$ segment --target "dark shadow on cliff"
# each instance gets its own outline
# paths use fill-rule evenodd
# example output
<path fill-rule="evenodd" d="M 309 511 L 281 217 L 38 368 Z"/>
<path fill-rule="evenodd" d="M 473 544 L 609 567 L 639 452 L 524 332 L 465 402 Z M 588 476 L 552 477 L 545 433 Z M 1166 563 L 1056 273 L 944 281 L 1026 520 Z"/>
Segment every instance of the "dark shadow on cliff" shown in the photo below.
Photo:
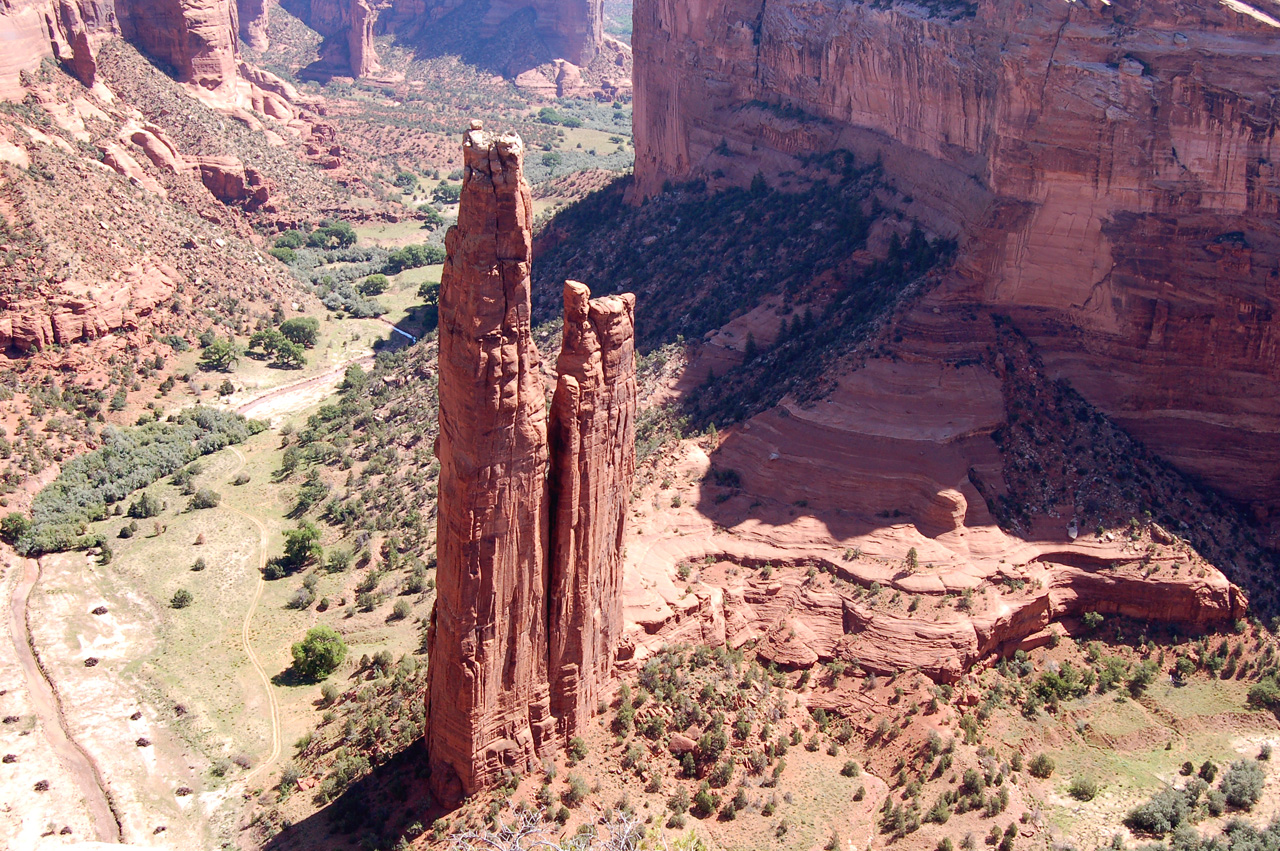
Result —
<path fill-rule="evenodd" d="M 347 786 L 321 809 L 301 822 L 289 825 L 265 843 L 264 848 L 273 851 L 302 851 L 312 849 L 360 847 L 389 848 L 395 846 L 401 837 L 413 838 L 447 812 L 433 805 L 426 790 L 428 771 L 425 747 L 419 740 Z M 323 803 L 323 793 L 319 788 L 294 790 L 291 794 L 314 796 Z"/>
<path fill-rule="evenodd" d="M 380 21 L 379 32 L 390 26 L 396 46 L 411 50 L 414 59 L 419 61 L 454 56 L 475 67 L 510 78 L 557 58 L 535 30 L 536 12 L 530 8 L 519 10 L 502 22 L 487 28 L 482 24 L 491 5 L 486 0 L 482 2 L 465 4 L 435 20 L 397 21 L 393 17 Z M 486 31 L 493 31 L 491 36 L 481 35 Z"/>
<path fill-rule="evenodd" d="M 1033 347 L 1007 317 L 992 315 L 948 268 L 957 248 L 953 242 L 931 239 L 893 209 L 904 202 L 884 180 L 881 168 L 839 151 L 798 160 L 808 184 L 784 193 L 758 179 L 749 187 L 710 192 L 702 181 L 673 187 L 637 206 L 627 202 L 632 179 L 625 177 L 556 215 L 539 234 L 534 266 L 534 320 L 544 322 L 557 314 L 560 282 L 567 278 L 588 282 L 597 295 L 635 291 L 637 349 L 654 359 L 680 347 L 692 359 L 675 402 L 642 410 L 636 426 L 642 454 L 670 437 L 738 423 L 718 448 L 697 509 L 723 529 L 750 520 L 783 525 L 803 516 L 819 520 L 835 540 L 847 540 L 906 523 L 931 539 L 955 528 L 947 507 L 963 505 L 949 490 L 963 481 L 965 525 L 997 526 L 1015 539 L 1067 546 L 1073 513 L 1080 534 L 1110 531 L 1115 538 L 1153 522 L 1188 543 L 1248 593 L 1255 614 L 1271 617 L 1277 610 L 1276 578 L 1280 562 L 1239 507 L 1176 470 L 1087 403 L 1068 383 L 1049 378 Z M 985 427 L 957 441 L 847 434 L 822 417 L 838 379 L 873 359 L 982 373 L 1000 409 Z M 796 405 L 817 411 L 799 446 L 785 418 Z M 781 454 L 804 459 L 811 474 L 779 471 L 778 439 L 792 441 Z M 837 482 L 848 461 L 845 489 L 814 487 L 819 476 Z M 956 288 L 946 297 L 919 304 L 944 283 Z M 737 336 L 719 332 L 711 346 L 701 344 L 733 321 Z M 894 407 L 891 388 L 877 402 Z M 951 454 L 940 476 L 937 455 Z M 877 476 L 893 486 L 876 493 Z M 895 470 L 883 460 L 906 458 Z M 753 338 L 751 327 L 769 332 Z"/>

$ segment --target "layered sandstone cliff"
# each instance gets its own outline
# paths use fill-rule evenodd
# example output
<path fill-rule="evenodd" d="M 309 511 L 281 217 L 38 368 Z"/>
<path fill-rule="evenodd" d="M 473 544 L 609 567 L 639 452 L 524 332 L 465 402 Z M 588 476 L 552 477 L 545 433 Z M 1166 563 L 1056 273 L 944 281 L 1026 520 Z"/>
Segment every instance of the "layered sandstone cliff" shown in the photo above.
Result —
<path fill-rule="evenodd" d="M 9 97 L 16 93 L 19 72 L 34 70 L 44 58 L 55 58 L 64 63 L 86 86 L 94 83 L 96 51 L 105 39 L 119 35 L 129 41 L 181 82 L 192 83 L 207 89 L 216 89 L 236 78 L 238 14 L 234 0 L 201 0 L 185 3 L 168 0 L 19 0 L 0 9 L 0 40 L 7 46 L 0 61 L 0 97 Z"/>
<path fill-rule="evenodd" d="M 550 665 L 552 709 L 566 735 L 592 714 L 611 675 L 614 653 L 622 632 L 622 537 L 636 463 L 635 446 L 636 385 L 634 347 L 634 294 L 592 299 L 586 285 L 566 281 L 563 345 L 557 363 L 558 378 L 550 420 L 552 533 L 550 601 Z"/>
<path fill-rule="evenodd" d="M 603 43 L 603 0 L 491 0 L 482 22 L 486 36 L 494 36 L 505 23 L 522 10 L 530 9 L 535 13 L 534 26 L 535 32 L 555 57 L 566 60 L 578 66 L 586 64 L 593 59 Z"/>
<path fill-rule="evenodd" d="M 844 147 L 881 162 L 909 200 L 908 211 L 941 233 L 961 237 L 963 251 L 951 284 L 955 301 L 981 302 L 1009 315 L 1039 344 L 1052 371 L 1176 464 L 1263 510 L 1276 505 L 1280 472 L 1280 407 L 1272 390 L 1280 374 L 1275 315 L 1280 289 L 1280 176 L 1275 167 L 1280 106 L 1273 97 L 1275 65 L 1280 58 L 1280 21 L 1248 4 L 1194 4 L 1181 0 L 1060 3 L 1043 0 L 990 0 L 929 10 L 910 4 L 721 0 L 691 6 L 664 0 L 638 0 L 635 11 L 637 185 L 641 195 L 657 191 L 666 180 L 719 173 L 737 181 L 794 167 L 793 154 Z"/>
<path fill-rule="evenodd" d="M 531 200 L 522 167 L 523 144 L 517 135 L 494 136 L 475 122 L 464 138 L 464 175 L 458 222 L 446 235 L 447 258 L 441 282 L 439 340 L 440 460 L 437 597 L 429 634 L 430 658 L 426 736 L 433 794 L 447 806 L 492 783 L 503 769 L 526 772 L 591 714 L 602 685 L 608 681 L 621 628 L 621 534 L 634 471 L 635 372 L 632 295 L 590 300 L 586 286 L 567 283 L 565 332 L 548 442 L 547 405 L 530 319 Z"/>

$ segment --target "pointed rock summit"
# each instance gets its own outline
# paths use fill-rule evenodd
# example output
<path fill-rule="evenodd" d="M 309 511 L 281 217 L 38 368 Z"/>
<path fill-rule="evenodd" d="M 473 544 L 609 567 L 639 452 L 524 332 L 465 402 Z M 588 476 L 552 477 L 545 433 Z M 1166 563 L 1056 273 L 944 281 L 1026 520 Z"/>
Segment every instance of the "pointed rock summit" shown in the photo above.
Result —
<path fill-rule="evenodd" d="M 523 173 L 523 143 L 517 134 L 494 135 L 474 120 L 463 138 L 464 172 L 458 222 L 448 233 L 439 300 L 440 478 L 437 547 L 437 599 L 430 626 L 427 741 L 433 794 L 448 806 L 493 783 L 505 768 L 524 773 L 577 730 L 608 681 L 621 628 L 621 535 L 635 467 L 634 434 L 636 395 L 633 331 L 634 295 L 592 299 L 585 284 L 567 282 L 564 346 L 558 361 L 560 373 L 551 410 L 551 441 L 549 449 L 546 394 L 530 322 L 531 199 Z"/>

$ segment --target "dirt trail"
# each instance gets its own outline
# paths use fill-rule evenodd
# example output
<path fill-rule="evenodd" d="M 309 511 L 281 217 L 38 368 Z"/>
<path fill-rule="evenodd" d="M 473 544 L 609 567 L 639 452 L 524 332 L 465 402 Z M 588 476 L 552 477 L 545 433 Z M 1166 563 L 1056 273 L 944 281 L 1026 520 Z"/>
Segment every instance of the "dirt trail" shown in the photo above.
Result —
<path fill-rule="evenodd" d="M 259 532 L 259 571 L 254 596 L 246 613 L 242 628 L 242 644 L 247 656 L 263 684 L 268 700 L 271 724 L 272 748 L 270 755 L 244 777 L 246 783 L 265 770 L 279 758 L 281 750 L 280 721 L 278 704 L 274 689 L 252 646 L 250 631 L 251 622 L 265 587 L 262 571 L 266 566 L 268 539 L 266 527 L 256 518 L 238 509 L 228 506 L 232 511 L 253 523 Z M 231 474 L 231 479 L 245 467 L 246 459 L 238 448 L 230 447 L 240 463 Z"/>
<path fill-rule="evenodd" d="M 9 605 L 9 629 L 12 643 L 45 738 L 54 752 L 74 777 L 87 805 L 97 839 L 102 842 L 117 843 L 122 841 L 121 825 L 96 765 L 86 750 L 72 738 L 67 728 L 59 697 L 38 659 L 31 641 L 27 611 L 29 596 L 40 577 L 40 565 L 35 559 L 22 559 L 23 574 L 14 589 Z"/>
<path fill-rule="evenodd" d="M 368 369 L 374 361 L 374 355 L 366 355 L 342 362 L 321 374 L 272 389 L 236 407 L 236 412 L 248 417 L 260 417 L 287 413 L 312 401 L 317 401 L 332 391 L 349 366 L 356 364 Z"/>

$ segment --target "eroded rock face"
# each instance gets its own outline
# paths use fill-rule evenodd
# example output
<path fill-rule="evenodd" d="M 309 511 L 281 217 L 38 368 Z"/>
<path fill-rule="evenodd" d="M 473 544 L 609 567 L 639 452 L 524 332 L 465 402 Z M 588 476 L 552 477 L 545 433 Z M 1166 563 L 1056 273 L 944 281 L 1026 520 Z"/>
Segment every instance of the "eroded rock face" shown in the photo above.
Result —
<path fill-rule="evenodd" d="M 347 73 L 358 78 L 380 70 L 373 42 L 374 27 L 378 12 L 365 0 L 311 0 L 308 21 L 309 25 L 327 39 L 321 48 L 322 59 L 338 73 Z"/>
<path fill-rule="evenodd" d="M 236 78 L 238 15 L 234 0 L 198 0 L 186 3 L 175 0 L 117 0 L 116 7 L 122 35 L 150 57 L 166 66 L 179 82 L 192 83 L 207 89 L 216 89 Z"/>
<path fill-rule="evenodd" d="M 521 138 L 472 129 L 464 139 L 464 178 L 458 224 L 448 231 L 439 303 L 440 477 L 439 481 L 438 596 L 432 620 L 427 744 L 431 759 L 433 791 L 441 801 L 454 802 L 490 781 L 503 767 L 524 771 L 536 764 L 538 748 L 553 735 L 547 675 L 546 567 L 548 519 L 546 406 L 539 357 L 530 328 L 531 199 L 522 171 Z"/>
<path fill-rule="evenodd" d="M 1275 318 L 1280 272 L 1280 173 L 1275 168 L 1280 108 L 1271 93 L 1280 46 L 1274 11 L 1172 0 L 1060 3 L 1049 0 L 980 0 L 969 15 L 959 8 L 931 13 L 918 6 L 776 0 L 719 0 L 690 6 L 665 0 L 638 0 L 635 7 L 636 171 L 639 193 L 658 192 L 664 181 L 722 172 L 739 181 L 793 167 L 792 154 L 848 147 L 866 161 L 881 157 L 888 175 L 912 198 L 911 213 L 963 244 L 957 277 L 968 298 L 1007 313 L 1037 342 L 1055 376 L 1068 378 L 1092 402 L 1181 467 L 1236 497 L 1274 508 L 1280 467 L 1280 407 L 1271 391 L 1280 375 Z M 723 143 L 734 156 L 715 154 Z"/>
<path fill-rule="evenodd" d="M 494 36 L 505 22 L 523 9 L 532 8 L 535 13 L 534 29 L 554 55 L 577 65 L 585 64 L 595 57 L 603 41 L 603 0 L 492 0 L 484 19 L 486 35 Z"/>
<path fill-rule="evenodd" d="M 431 623 L 427 726 L 432 792 L 448 806 L 490 784 L 504 768 L 525 773 L 590 715 L 611 670 L 621 631 L 621 534 L 634 471 L 635 374 L 632 295 L 591 300 L 586 285 L 566 284 L 566 324 L 548 441 L 546 397 L 530 325 L 531 196 L 522 171 L 523 144 L 517 135 L 493 135 L 474 122 L 463 143 L 465 168 L 458 223 L 448 231 L 440 294 L 439 369 L 440 424 L 437 600 Z"/>
<path fill-rule="evenodd" d="M 558 380 L 552 405 L 550 432 L 551 449 L 552 561 L 550 592 L 550 666 L 552 707 L 564 736 L 572 735 L 580 723 L 591 716 L 612 673 L 614 653 L 622 632 L 622 536 L 635 468 L 636 385 L 634 347 L 634 294 L 591 299 L 587 285 L 571 281 L 565 283 L 564 341 L 557 363 Z"/>
<path fill-rule="evenodd" d="M 120 35 L 169 71 L 178 81 L 216 90 L 236 80 L 238 12 L 235 0 L 196 0 L 184 3 L 177 0 L 22 0 L 0 7 L 0 42 L 6 46 L 0 59 L 0 98 L 20 96 L 19 73 L 35 69 L 44 58 L 58 58 L 85 86 L 95 83 L 97 50 L 105 39 Z M 258 20 L 265 27 L 265 11 Z"/>

